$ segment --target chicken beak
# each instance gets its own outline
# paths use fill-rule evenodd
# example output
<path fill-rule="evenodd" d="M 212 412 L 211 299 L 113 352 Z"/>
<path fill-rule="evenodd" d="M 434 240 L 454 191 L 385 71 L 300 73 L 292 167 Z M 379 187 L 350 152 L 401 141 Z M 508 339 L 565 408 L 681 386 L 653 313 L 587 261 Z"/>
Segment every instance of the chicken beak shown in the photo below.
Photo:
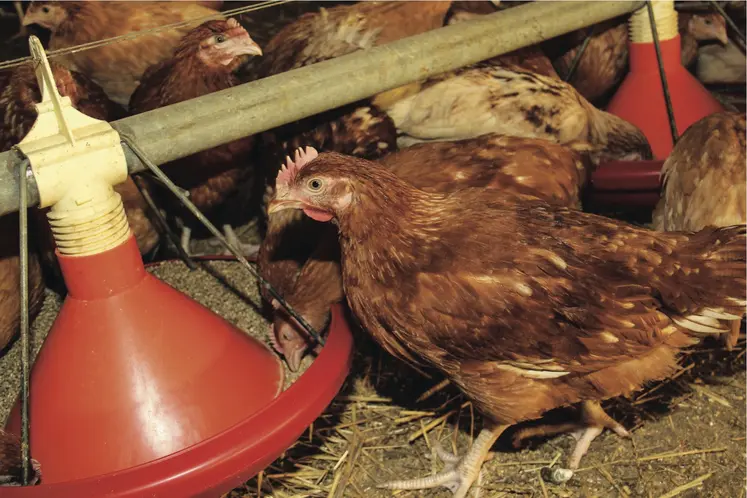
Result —
<path fill-rule="evenodd" d="M 273 199 L 268 206 L 268 214 L 273 214 L 284 210 L 291 209 L 303 209 L 305 205 L 304 203 L 298 200 L 294 199 Z"/>
<path fill-rule="evenodd" d="M 305 355 L 306 349 L 305 347 L 300 347 L 295 349 L 290 353 L 285 355 L 286 362 L 290 371 L 295 373 L 299 370 L 301 362 Z"/>

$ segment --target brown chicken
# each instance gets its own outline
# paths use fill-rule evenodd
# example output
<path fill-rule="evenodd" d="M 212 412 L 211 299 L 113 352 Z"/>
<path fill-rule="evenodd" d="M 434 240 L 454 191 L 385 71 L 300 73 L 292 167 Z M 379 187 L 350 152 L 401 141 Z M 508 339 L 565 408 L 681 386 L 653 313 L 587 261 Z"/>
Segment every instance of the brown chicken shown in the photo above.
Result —
<path fill-rule="evenodd" d="M 19 437 L 0 428 L 0 487 L 5 486 L 21 486 L 23 477 L 22 473 L 23 467 L 21 456 L 21 441 Z M 42 478 L 41 466 L 37 460 L 31 459 L 30 479 L 28 484 L 32 485 L 37 484 Z"/>
<path fill-rule="evenodd" d="M 9 149 L 24 138 L 36 120 L 35 103 L 42 101 L 35 72 L 32 64 L 25 64 L 0 73 L 0 123 L 6 123 L 0 127 L 0 152 Z M 80 73 L 68 70 L 54 61 L 50 61 L 52 72 L 60 95 L 69 97 L 73 106 L 84 114 L 96 119 L 111 121 L 124 117 L 124 109 L 110 101 L 100 87 Z M 158 243 L 160 239 L 159 233 L 151 221 L 149 208 L 132 179 L 128 178 L 126 182 L 115 186 L 114 190 L 121 196 L 129 223 L 140 250 L 144 254 L 152 250 Z M 52 269 L 53 273 L 59 275 L 56 257 L 54 253 L 55 245 L 45 214 L 48 210 L 33 209 L 29 213 L 35 227 L 34 235 L 44 263 Z"/>
<path fill-rule="evenodd" d="M 623 16 L 595 25 L 594 27 L 576 31 L 544 43 L 543 47 L 552 53 L 560 53 L 553 61 L 555 67 L 562 77 L 566 76 L 577 53 L 587 35 L 592 32 L 591 39 L 579 61 L 573 76 L 569 82 L 588 100 L 594 102 L 606 96 L 621 82 L 628 70 L 628 16 Z M 721 15 L 714 13 L 681 13 L 677 14 L 681 40 L 681 60 L 684 67 L 690 67 L 696 62 L 699 44 L 715 41 L 726 44 L 728 40 L 725 21 Z M 568 50 L 562 51 L 567 46 L 573 47 Z"/>
<path fill-rule="evenodd" d="M 122 40 L 102 46 L 68 54 L 55 59 L 70 69 L 83 73 L 100 85 L 112 100 L 122 105 L 127 105 L 132 93 L 138 85 L 140 78 L 148 67 L 169 58 L 184 34 L 204 21 L 203 17 L 219 14 L 216 10 L 200 5 L 196 2 L 146 2 L 53 1 L 49 2 L 31 2 L 23 21 L 24 25 L 36 24 L 51 31 L 49 49 L 54 50 L 102 40 L 192 19 L 198 20 L 189 24 L 126 40 Z"/>
<path fill-rule="evenodd" d="M 543 140 L 492 135 L 452 142 L 437 142 L 415 145 L 384 157 L 378 161 L 400 178 L 426 192 L 445 193 L 468 187 L 489 188 L 497 189 L 499 195 L 526 195 L 538 197 L 559 205 L 577 208 L 581 207 L 580 194 L 587 181 L 592 165 L 591 151 L 588 144 L 570 144 L 566 147 Z M 294 278 L 289 282 L 280 282 L 284 288 L 293 288 L 285 297 L 295 310 L 320 332 L 324 331 L 329 315 L 330 305 L 342 299 L 342 283 L 339 265 L 339 246 L 336 239 L 336 232 L 326 228 L 315 254 L 311 255 L 300 271 L 290 274 Z M 271 337 L 276 350 L 284 356 L 289 367 L 295 372 L 311 343 L 304 329 L 287 315 L 284 309 L 273 303 L 274 323 L 271 327 Z M 307 227 L 309 231 L 319 230 L 319 223 L 309 220 Z M 305 233 L 305 240 L 314 240 L 314 233 Z M 297 211 L 283 211 L 273 216 L 283 216 Z"/>
<path fill-rule="evenodd" d="M 653 228 L 663 231 L 698 231 L 708 227 L 721 227 L 747 223 L 747 207 L 744 200 L 747 196 L 745 142 L 745 114 L 724 112 L 706 116 L 689 127 L 679 139 L 663 166 L 661 174 L 664 180 L 662 196 L 653 215 Z M 727 348 L 732 349 L 735 345 L 739 335 L 741 320 L 736 320 L 730 323 L 731 331 L 725 337 Z"/>
<path fill-rule="evenodd" d="M 618 117 L 598 109 L 581 96 L 573 87 L 559 80 L 500 63 L 483 62 L 440 75 L 378 95 L 373 101 L 375 105 L 388 113 L 398 130 L 398 147 L 404 147 L 414 143 L 432 140 L 450 140 L 473 137 L 487 133 L 498 133 L 515 136 L 541 138 L 562 144 L 573 141 L 589 142 L 606 159 L 629 160 L 647 159 L 651 157 L 651 149 L 643 133 L 634 125 Z"/>
<path fill-rule="evenodd" d="M 255 71 L 256 77 L 261 78 L 326 60 L 440 27 L 451 2 L 360 2 L 355 4 L 320 9 L 317 13 L 307 13 L 279 31 L 265 47 L 265 54 Z M 276 167 L 286 155 L 291 154 L 301 145 L 311 145 L 320 150 L 333 151 L 374 159 L 396 149 L 396 129 L 386 114 L 361 101 L 281 127 L 263 135 L 263 150 L 266 154 L 260 162 L 272 168 L 265 172 L 267 183 L 266 202 L 274 193 L 274 179 L 277 173 Z M 264 238 L 259 253 L 259 272 L 283 295 L 291 290 L 302 266 L 316 246 L 316 239 L 308 236 L 308 221 L 294 213 L 283 213 L 276 216 L 268 216 Z M 260 288 L 266 303 L 272 299 L 264 289 Z"/>
<path fill-rule="evenodd" d="M 717 319 L 736 319 L 745 311 L 746 230 L 744 226 L 708 229 L 698 232 L 659 233 L 577 210 L 557 207 L 540 200 L 499 197 L 487 189 L 464 189 L 448 194 L 431 194 L 415 188 L 375 163 L 332 153 L 316 155 L 312 150 L 301 162 L 292 164 L 277 175 L 277 196 L 268 210 L 300 209 L 317 221 L 334 221 L 339 230 L 344 289 L 348 303 L 360 322 L 388 352 L 406 361 L 437 367 L 470 398 L 484 418 L 484 427 L 463 459 L 441 451 L 448 465 L 443 472 L 426 478 L 382 484 L 384 488 L 407 489 L 449 487 L 457 498 L 465 498 L 495 440 L 507 427 L 561 406 L 582 403 L 585 429 L 568 465 L 575 469 L 594 437 L 608 427 L 625 436 L 627 432 L 602 411 L 599 401 L 634 391 L 648 381 L 664 378 L 676 371 L 679 350 L 698 341 L 699 334 L 721 332 Z"/>
<path fill-rule="evenodd" d="M 176 48 L 171 58 L 147 69 L 130 102 L 130 111 L 136 114 L 173 104 L 235 86 L 240 83 L 235 73 L 246 57 L 262 55 L 262 51 L 236 19 L 208 21 L 187 33 Z M 207 216 L 214 218 L 229 215 L 220 211 L 231 196 L 236 196 L 243 185 L 252 183 L 253 177 L 249 161 L 254 142 L 254 137 L 247 137 L 218 147 L 203 151 L 165 165 L 163 170 L 175 184 L 189 192 L 190 200 Z M 155 195 L 167 209 L 176 215 L 182 228 L 182 246 L 189 255 L 191 235 L 197 221 L 170 193 L 160 189 L 164 196 Z M 232 244 L 242 248 L 229 222 L 223 227 Z M 256 252 L 256 248 L 243 248 L 248 252 Z"/>

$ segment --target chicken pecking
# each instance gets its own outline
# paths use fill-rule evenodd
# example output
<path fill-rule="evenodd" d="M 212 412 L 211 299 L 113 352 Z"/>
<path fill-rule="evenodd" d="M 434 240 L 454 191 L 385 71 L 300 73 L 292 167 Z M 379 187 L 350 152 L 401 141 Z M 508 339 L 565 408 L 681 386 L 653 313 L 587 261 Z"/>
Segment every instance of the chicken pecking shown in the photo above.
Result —
<path fill-rule="evenodd" d="M 533 196 L 564 206 L 580 208 L 582 190 L 593 166 L 591 147 L 582 143 L 561 146 L 544 140 L 512 137 L 491 134 L 461 141 L 418 144 L 383 157 L 378 162 L 402 179 L 420 189 L 430 192 L 445 193 L 468 187 L 496 189 L 496 196 L 512 195 Z M 339 265 L 339 246 L 335 231 L 308 219 L 303 241 L 316 240 L 312 231 L 324 230 L 319 247 L 293 275 L 291 282 L 280 281 L 281 289 L 289 289 L 286 299 L 317 331 L 323 332 L 329 317 L 330 305 L 342 299 L 342 283 Z M 284 356 L 290 369 L 296 369 L 311 343 L 306 333 L 278 304 L 273 304 L 273 323 L 270 336 L 277 351 Z M 283 211 L 272 216 L 290 215 L 296 211 Z"/>
<path fill-rule="evenodd" d="M 277 195 L 268 210 L 299 209 L 318 221 L 334 221 L 339 231 L 344 290 L 348 303 L 363 327 L 390 353 L 403 360 L 437 367 L 470 398 L 485 419 L 483 429 L 463 459 L 440 450 L 447 467 L 435 476 L 380 485 L 392 489 L 421 489 L 445 486 L 458 498 L 465 498 L 495 440 L 510 425 L 537 418 L 550 409 L 581 402 L 585 428 L 569 461 L 568 479 L 592 441 L 606 427 L 626 436 L 626 431 L 602 411 L 599 401 L 638 390 L 645 382 L 664 378 L 676 371 L 679 350 L 698 341 L 702 334 L 721 332 L 717 319 L 737 319 L 745 311 L 745 226 L 706 229 L 700 232 L 661 233 L 540 201 L 496 196 L 488 189 L 464 189 L 448 194 L 435 194 L 416 189 L 378 164 L 334 153 L 317 154 L 311 149 L 299 163 L 291 164 L 277 176 Z"/>
<path fill-rule="evenodd" d="M 195 19 L 196 22 L 125 40 L 121 40 L 102 46 L 63 55 L 56 60 L 69 68 L 84 74 L 100 85 L 112 100 L 122 105 L 127 104 L 141 77 L 147 68 L 168 58 L 184 34 L 202 22 L 204 17 L 219 14 L 216 10 L 201 5 L 197 2 L 144 2 L 136 1 L 114 2 L 82 1 L 31 2 L 23 20 L 24 25 L 36 24 L 51 31 L 49 50 L 61 49 L 129 34 L 133 32 L 149 30 L 170 24 Z"/>
<path fill-rule="evenodd" d="M 130 111 L 137 114 L 229 88 L 239 84 L 236 72 L 248 57 L 262 55 L 262 51 L 236 19 L 206 21 L 185 35 L 169 59 L 147 69 L 130 102 Z M 162 168 L 176 185 L 188 191 L 190 199 L 205 215 L 214 218 L 231 217 L 237 210 L 224 209 L 228 200 L 250 190 L 253 177 L 250 161 L 254 138 L 246 137 L 169 163 Z M 190 244 L 196 221 L 192 214 L 167 192 L 161 189 L 153 195 L 166 210 L 175 215 L 182 229 L 182 245 L 186 253 L 191 255 Z M 231 227 L 231 223 L 225 223 L 223 227 L 230 242 L 234 245 L 242 247 Z M 243 248 L 248 252 L 256 252 L 256 248 Z"/>
<path fill-rule="evenodd" d="M 720 227 L 747 223 L 747 207 L 744 200 L 747 196 L 745 142 L 745 115 L 741 113 L 722 112 L 706 116 L 689 127 L 679 139 L 663 166 L 661 173 L 664 179 L 662 196 L 653 214 L 653 228 L 663 231 L 698 231 L 708 227 Z M 731 322 L 731 332 L 725 336 L 726 347 L 731 349 L 735 346 L 740 330 L 741 320 Z"/>

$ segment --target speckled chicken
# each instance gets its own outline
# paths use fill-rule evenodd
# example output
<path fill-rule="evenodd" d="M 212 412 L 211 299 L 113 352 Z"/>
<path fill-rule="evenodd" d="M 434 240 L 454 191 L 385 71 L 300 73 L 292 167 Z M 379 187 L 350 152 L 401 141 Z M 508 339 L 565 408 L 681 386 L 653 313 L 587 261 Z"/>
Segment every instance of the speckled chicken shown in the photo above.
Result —
<path fill-rule="evenodd" d="M 137 114 L 229 88 L 239 84 L 236 72 L 247 57 L 262 55 L 262 51 L 236 19 L 208 21 L 188 32 L 180 42 L 169 59 L 147 69 L 130 102 L 130 111 Z M 231 217 L 231 213 L 221 212 L 229 199 L 245 191 L 249 193 L 254 177 L 250 159 L 255 137 L 247 137 L 174 161 L 163 166 L 164 171 L 176 185 L 188 191 L 190 200 L 209 218 Z M 192 253 L 190 246 L 193 231 L 201 226 L 189 211 L 163 188 L 153 192 L 160 205 L 177 217 L 182 229 L 182 246 L 188 254 Z M 233 245 L 241 246 L 229 222 L 222 225 Z M 256 248 L 243 248 L 248 252 L 256 252 Z"/>
<path fill-rule="evenodd" d="M 35 103 L 42 101 L 34 69 L 31 64 L 25 64 L 0 73 L 0 123 L 6 123 L 0 127 L 0 151 L 8 150 L 24 138 L 33 125 L 36 118 Z M 109 100 L 101 88 L 82 74 L 70 71 L 54 61 L 49 61 L 60 95 L 70 97 L 73 107 L 92 118 L 110 121 L 117 120 L 124 116 L 124 109 Z M 131 178 L 113 188 L 121 196 L 129 223 L 140 250 L 144 254 L 152 250 L 159 243 L 160 235 L 151 221 L 148 206 Z M 55 244 L 45 216 L 46 210 L 33 209 L 29 214 L 35 228 L 34 233 L 44 263 L 53 269 L 53 273 L 59 274 L 55 253 Z"/>
<path fill-rule="evenodd" d="M 484 62 L 446 73 L 378 95 L 373 101 L 374 105 L 387 112 L 397 126 L 399 147 L 430 140 L 450 140 L 473 137 L 487 133 L 498 133 L 516 136 L 540 138 L 562 144 L 572 141 L 587 142 L 596 147 L 605 158 L 623 160 L 647 159 L 651 157 L 650 147 L 643 133 L 631 123 L 594 107 L 571 86 L 554 78 L 533 73 L 512 65 L 490 62 Z"/>
<path fill-rule="evenodd" d="M 655 229 L 665 231 L 698 231 L 708 227 L 720 227 L 747 223 L 747 207 L 744 200 L 747 196 L 745 142 L 745 114 L 724 112 L 709 115 L 690 126 L 679 139 L 663 166 L 662 173 L 664 184 L 662 196 L 653 215 L 653 225 Z M 729 349 L 733 348 L 738 338 L 741 320 L 731 321 L 731 332 L 724 337 Z"/>
<path fill-rule="evenodd" d="M 626 436 L 626 431 L 602 411 L 599 401 L 633 392 L 649 381 L 665 378 L 676 371 L 679 351 L 715 329 L 718 319 L 737 318 L 745 311 L 745 226 L 706 229 L 697 233 L 661 233 L 538 200 L 496 196 L 490 189 L 463 189 L 445 195 L 419 191 L 378 164 L 344 155 L 309 151 L 300 163 L 291 164 L 277 176 L 277 195 L 270 206 L 270 213 L 297 208 L 318 221 L 334 221 L 339 230 L 344 291 L 349 305 L 361 324 L 390 354 L 416 365 L 425 364 L 438 368 L 468 396 L 484 418 L 483 428 L 464 458 L 440 451 L 448 466 L 442 472 L 425 478 L 382 484 L 389 489 L 449 488 L 457 498 L 465 498 L 494 442 L 509 425 L 539 417 L 547 410 L 580 402 L 586 413 L 583 433 L 568 465 L 575 468 L 592 440 L 606 427 Z"/>
<path fill-rule="evenodd" d="M 593 166 L 593 151 L 588 144 L 576 143 L 563 146 L 539 139 L 521 138 L 490 134 L 475 138 L 452 142 L 435 142 L 415 145 L 383 157 L 378 162 L 410 184 L 427 192 L 443 193 L 469 187 L 496 189 L 496 195 L 522 195 L 538 197 L 559 205 L 577 208 L 581 207 L 581 193 Z M 309 219 L 304 240 L 315 240 L 313 230 L 323 230 L 318 247 L 298 272 L 297 277 L 289 282 L 282 282 L 283 288 L 293 288 L 286 296 L 289 303 L 314 327 L 322 333 L 328 322 L 330 305 L 342 299 L 342 283 L 339 265 L 339 245 L 336 239 L 336 231 Z M 281 307 L 273 303 L 274 321 L 270 331 L 276 350 L 284 356 L 290 369 L 297 369 L 310 344 L 306 333 Z M 295 211 L 283 211 L 273 216 L 281 216 Z"/>
<path fill-rule="evenodd" d="M 51 31 L 49 49 L 55 50 L 106 39 L 197 18 L 196 23 L 172 28 L 95 48 L 64 55 L 55 59 L 70 69 L 83 73 L 100 85 L 112 100 L 126 106 L 141 77 L 147 68 L 168 58 L 183 35 L 198 24 L 204 21 L 203 17 L 218 14 L 216 10 L 201 5 L 197 2 L 142 2 L 53 1 L 49 2 L 31 2 L 23 21 L 24 25 L 36 24 Z"/>
<path fill-rule="evenodd" d="M 628 70 L 628 48 L 629 36 L 627 20 L 629 16 L 622 16 L 596 25 L 591 28 L 576 31 L 544 43 L 543 47 L 558 55 L 553 56 L 553 64 L 562 77 L 566 75 L 576 55 L 588 33 L 593 29 L 592 35 L 586 49 L 580 59 L 573 76 L 569 82 L 588 100 L 594 102 L 606 96 L 621 82 Z M 717 41 L 724 44 L 728 41 L 724 17 L 716 13 L 687 13 L 679 12 L 678 23 L 681 40 L 681 62 L 686 67 L 692 67 L 697 58 L 699 45 L 706 42 Z"/>
<path fill-rule="evenodd" d="M 23 483 L 23 465 L 21 457 L 21 441 L 19 437 L 0 428 L 0 487 L 7 486 L 21 486 Z M 42 478 L 41 466 L 37 460 L 31 458 L 31 464 L 29 485 L 37 484 Z"/>

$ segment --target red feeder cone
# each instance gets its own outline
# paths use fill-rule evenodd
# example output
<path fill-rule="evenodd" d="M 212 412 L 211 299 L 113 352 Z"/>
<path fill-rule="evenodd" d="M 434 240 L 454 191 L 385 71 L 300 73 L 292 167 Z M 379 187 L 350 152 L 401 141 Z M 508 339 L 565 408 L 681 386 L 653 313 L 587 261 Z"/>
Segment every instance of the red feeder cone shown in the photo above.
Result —
<path fill-rule="evenodd" d="M 266 346 L 252 339 L 215 314 L 145 271 L 134 237 L 130 234 L 124 243 L 102 253 L 86 256 L 58 255 L 69 293 L 32 370 L 30 398 L 31 456 L 42 463 L 43 483 L 49 484 L 108 473 L 158 459 L 216 435 L 263 408 L 279 394 L 283 378 L 280 361 Z M 7 428 L 20 435 L 19 407 L 15 408 Z"/>
<path fill-rule="evenodd" d="M 608 106 L 607 110 L 639 127 L 649 140 L 655 159 L 664 160 L 669 155 L 673 147 L 668 117 L 647 8 L 645 7 L 633 13 L 630 20 L 629 73 Z M 681 63 L 681 46 L 676 13 L 673 0 L 652 2 L 665 72 L 673 109 L 678 135 L 703 116 L 724 110 L 721 105 Z"/>

